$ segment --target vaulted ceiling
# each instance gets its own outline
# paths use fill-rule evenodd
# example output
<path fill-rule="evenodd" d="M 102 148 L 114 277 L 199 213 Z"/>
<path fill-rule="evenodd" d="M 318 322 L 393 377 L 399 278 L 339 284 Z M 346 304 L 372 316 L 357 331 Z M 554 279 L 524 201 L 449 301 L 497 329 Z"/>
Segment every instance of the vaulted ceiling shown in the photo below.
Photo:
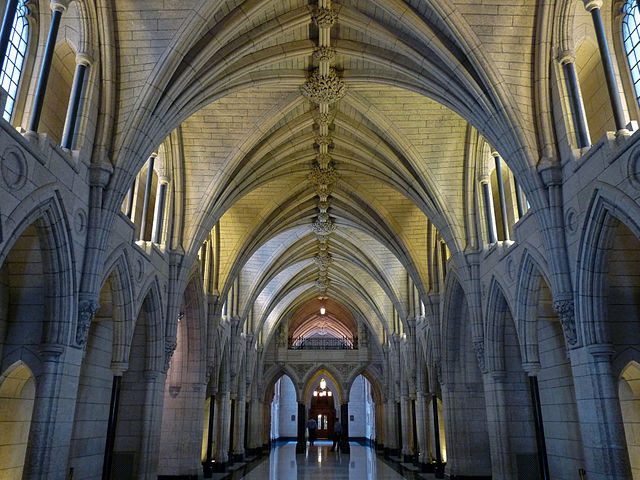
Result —
<path fill-rule="evenodd" d="M 471 125 L 521 172 L 533 168 L 536 148 L 531 107 L 532 92 L 518 86 L 532 71 L 533 5 L 524 5 L 512 16 L 520 22 L 520 33 L 516 36 L 505 12 L 503 25 L 484 26 L 485 5 L 466 8 L 467 2 L 369 0 L 324 1 L 266 0 L 213 2 L 186 0 L 132 19 L 123 4 L 116 9 L 121 45 L 135 47 L 137 71 L 124 56 L 119 67 L 124 86 L 115 140 L 116 158 L 141 159 L 120 164 L 122 189 L 152 149 L 178 127 L 184 168 L 184 224 L 183 247 L 192 259 L 215 224 L 220 225 L 220 295 L 225 296 L 236 281 L 241 291 L 239 315 L 269 336 L 279 321 L 292 321 L 294 330 L 305 325 L 305 307 L 327 298 L 346 326 L 355 320 L 365 322 L 378 338 L 393 325 L 394 314 L 403 320 L 415 309 L 414 295 L 426 295 L 430 288 L 428 239 L 437 230 L 453 253 L 466 247 L 465 204 L 470 187 L 465 182 L 465 153 Z M 149 37 L 154 36 L 154 25 L 165 34 L 150 47 L 124 32 L 146 30 Z M 512 35 L 512 52 L 494 50 L 491 35 Z M 339 89 L 320 99 L 314 98 L 313 88 Z M 308 85 L 315 71 L 326 82 L 341 85 Z M 318 181 L 329 189 L 319 194 Z"/>

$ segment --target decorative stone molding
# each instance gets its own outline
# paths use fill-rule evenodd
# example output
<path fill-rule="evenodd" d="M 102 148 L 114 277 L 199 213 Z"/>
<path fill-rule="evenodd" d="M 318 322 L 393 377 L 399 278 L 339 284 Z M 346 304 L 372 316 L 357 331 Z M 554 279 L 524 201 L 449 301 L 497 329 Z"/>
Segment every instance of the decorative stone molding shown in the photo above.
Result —
<path fill-rule="evenodd" d="M 486 358 L 484 344 L 484 340 L 477 340 L 473 342 L 474 348 L 479 367 L 483 374 L 489 373 L 486 365 Z"/>
<path fill-rule="evenodd" d="M 328 213 L 319 213 L 317 220 L 313 223 L 312 227 L 313 231 L 316 235 L 323 236 L 329 235 L 335 231 L 336 227 L 334 222 L 330 218 Z"/>
<path fill-rule="evenodd" d="M 321 270 L 327 270 L 332 262 L 331 256 L 328 252 L 324 251 L 320 251 L 314 258 L 317 267 Z"/>
<path fill-rule="evenodd" d="M 332 123 L 335 118 L 335 111 L 323 112 L 318 111 L 320 110 L 314 110 L 312 114 L 314 120 L 320 127 L 327 126 Z"/>
<path fill-rule="evenodd" d="M 315 60 L 320 61 L 331 61 L 335 56 L 336 52 L 334 48 L 327 46 L 318 47 L 313 53 L 312 56 Z"/>
<path fill-rule="evenodd" d="M 311 17 L 312 21 L 320 28 L 330 28 L 337 22 L 338 16 L 337 11 L 330 8 L 326 8 L 318 7 L 312 12 Z"/>
<path fill-rule="evenodd" d="M 86 345 L 88 338 L 90 326 L 92 320 L 99 309 L 100 305 L 97 299 L 87 299 L 79 301 L 78 312 L 78 317 L 76 331 L 76 344 L 84 348 Z"/>
<path fill-rule="evenodd" d="M 307 81 L 302 87 L 302 94 L 316 104 L 325 103 L 332 104 L 342 98 L 346 94 L 346 89 L 344 81 L 338 77 L 334 69 L 330 67 L 328 75 L 321 75 L 318 69 L 315 70 Z"/>
<path fill-rule="evenodd" d="M 322 168 L 318 165 L 314 165 L 314 166 L 311 172 L 308 176 L 309 181 L 316 185 L 330 185 L 334 183 L 339 179 L 339 175 L 336 171 L 333 166 L 329 164 L 326 168 Z"/>
<path fill-rule="evenodd" d="M 562 325 L 564 334 L 568 344 L 574 347 L 577 343 L 577 331 L 575 322 L 574 303 L 570 298 L 566 300 L 557 300 L 553 302 L 553 309 L 557 314 Z"/>
<path fill-rule="evenodd" d="M 325 291 L 329 288 L 330 284 L 330 280 L 326 277 L 321 277 L 316 280 L 316 287 L 321 290 Z"/>
<path fill-rule="evenodd" d="M 166 340 L 165 342 L 164 355 L 164 371 L 167 372 L 170 366 L 172 357 L 175 350 L 177 346 L 175 339 L 170 341 Z"/>
<path fill-rule="evenodd" d="M 333 191 L 333 186 L 326 184 L 319 184 L 315 186 L 315 192 L 318 196 L 320 200 L 318 204 L 323 203 L 328 205 L 328 199 Z M 326 208 L 325 211 L 326 213 Z"/>

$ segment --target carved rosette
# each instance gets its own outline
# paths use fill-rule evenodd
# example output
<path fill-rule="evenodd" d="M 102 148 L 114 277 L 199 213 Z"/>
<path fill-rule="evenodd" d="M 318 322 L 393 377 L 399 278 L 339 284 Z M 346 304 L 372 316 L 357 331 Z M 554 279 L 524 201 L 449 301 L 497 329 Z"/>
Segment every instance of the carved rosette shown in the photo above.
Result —
<path fill-rule="evenodd" d="M 165 341 L 164 356 L 164 372 L 168 371 L 169 367 L 170 367 L 171 359 L 176 348 L 177 344 L 175 340 L 170 341 Z"/>
<path fill-rule="evenodd" d="M 326 8 L 318 7 L 312 13 L 311 17 L 313 22 L 320 28 L 331 28 L 336 22 L 338 18 L 338 15 L 336 11 L 330 8 Z"/>
<path fill-rule="evenodd" d="M 91 322 L 98 310 L 100 306 L 98 301 L 94 299 L 84 300 L 79 302 L 78 311 L 78 316 L 76 332 L 76 344 L 85 348 L 88 338 L 89 332 Z"/>
<path fill-rule="evenodd" d="M 346 89 L 344 81 L 338 77 L 334 69 L 330 67 L 328 75 L 321 75 L 318 69 L 315 70 L 307 81 L 302 87 L 302 94 L 316 104 L 325 103 L 330 104 L 334 103 L 343 97 L 346 93 Z"/>
<path fill-rule="evenodd" d="M 567 343 L 571 346 L 575 346 L 577 343 L 577 330 L 575 321 L 574 304 L 573 300 L 567 299 L 569 300 L 558 300 L 553 302 L 553 308 L 560 320 Z"/>

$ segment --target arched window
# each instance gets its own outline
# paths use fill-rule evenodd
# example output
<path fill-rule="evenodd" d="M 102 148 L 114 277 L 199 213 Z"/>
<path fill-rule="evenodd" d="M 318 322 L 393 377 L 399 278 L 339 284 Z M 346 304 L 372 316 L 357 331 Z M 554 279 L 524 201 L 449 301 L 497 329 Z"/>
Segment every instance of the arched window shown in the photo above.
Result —
<path fill-rule="evenodd" d="M 637 0 L 627 0 L 623 8 L 625 15 L 622 24 L 624 45 L 634 87 L 636 99 L 640 102 L 640 8 Z"/>
<path fill-rule="evenodd" d="M 0 85 L 8 94 L 3 116 L 5 120 L 10 121 L 17 94 L 19 83 L 27 48 L 29 29 L 28 23 L 26 18 L 27 8 L 25 5 L 25 0 L 21 0 L 18 4 L 15 16 L 13 22 L 5 59 L 0 76 Z"/>

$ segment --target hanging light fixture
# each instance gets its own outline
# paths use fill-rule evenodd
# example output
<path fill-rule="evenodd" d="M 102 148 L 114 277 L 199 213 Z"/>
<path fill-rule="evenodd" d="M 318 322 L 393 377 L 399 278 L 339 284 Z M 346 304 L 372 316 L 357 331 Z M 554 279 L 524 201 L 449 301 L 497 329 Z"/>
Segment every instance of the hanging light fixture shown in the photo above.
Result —
<path fill-rule="evenodd" d="M 325 315 L 326 310 L 324 306 L 323 305 L 320 309 L 320 313 L 321 315 Z"/>
<path fill-rule="evenodd" d="M 326 389 L 326 382 L 324 378 L 321 378 L 320 383 L 320 387 L 323 391 L 324 390 Z"/>

